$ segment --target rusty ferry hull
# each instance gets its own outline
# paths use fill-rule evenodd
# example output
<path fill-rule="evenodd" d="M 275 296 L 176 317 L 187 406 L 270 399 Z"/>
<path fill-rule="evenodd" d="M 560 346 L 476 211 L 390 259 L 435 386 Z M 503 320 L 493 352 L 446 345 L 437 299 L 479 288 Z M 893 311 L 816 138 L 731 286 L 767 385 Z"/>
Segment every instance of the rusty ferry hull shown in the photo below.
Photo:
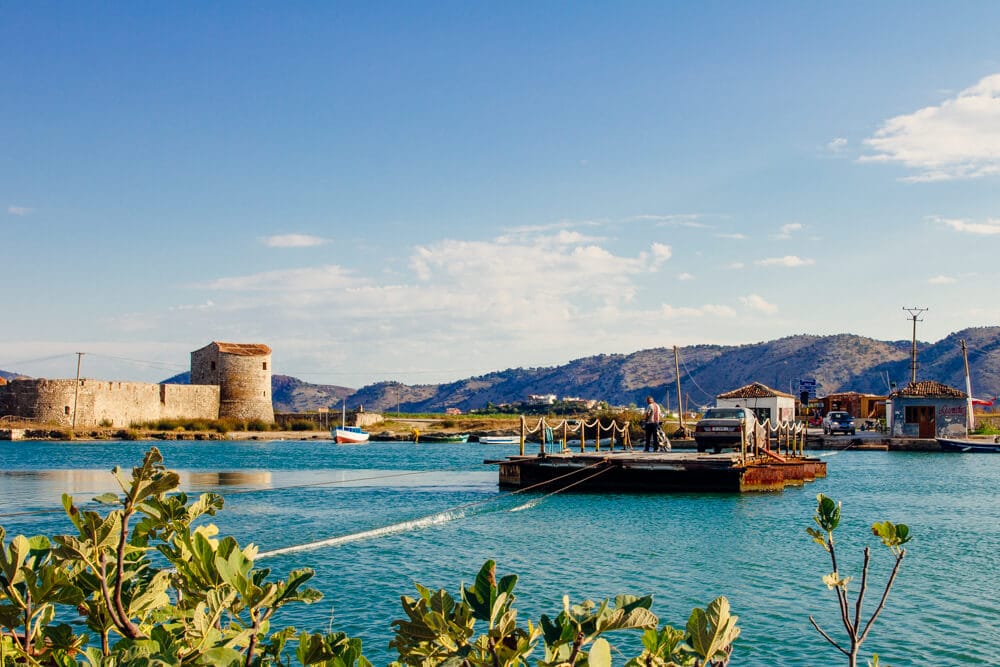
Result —
<path fill-rule="evenodd" d="M 560 489 L 596 492 L 713 492 L 733 493 L 782 491 L 786 486 L 800 486 L 819 477 L 826 477 L 826 462 L 812 458 L 787 458 L 783 461 L 760 459 L 742 464 L 736 454 L 709 455 L 692 453 L 588 452 L 547 454 L 538 456 L 513 456 L 503 460 L 485 462 L 499 465 L 499 483 L 501 487 L 521 489 L 535 487 L 545 491 Z"/>

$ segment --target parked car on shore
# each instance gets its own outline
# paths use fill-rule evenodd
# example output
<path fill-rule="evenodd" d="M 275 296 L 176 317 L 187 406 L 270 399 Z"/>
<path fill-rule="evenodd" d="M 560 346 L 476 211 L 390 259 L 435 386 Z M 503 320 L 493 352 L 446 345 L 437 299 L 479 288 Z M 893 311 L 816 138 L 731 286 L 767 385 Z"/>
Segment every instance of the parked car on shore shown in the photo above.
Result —
<path fill-rule="evenodd" d="M 698 452 L 703 452 L 711 448 L 717 454 L 725 447 L 740 447 L 741 441 L 752 442 L 759 424 L 753 411 L 740 407 L 714 407 L 706 410 L 702 418 L 696 423 L 694 437 Z"/>
<path fill-rule="evenodd" d="M 848 412 L 840 411 L 831 411 L 823 419 L 822 426 L 824 434 L 834 434 L 838 432 L 846 434 L 855 435 L 856 430 L 854 418 Z"/>

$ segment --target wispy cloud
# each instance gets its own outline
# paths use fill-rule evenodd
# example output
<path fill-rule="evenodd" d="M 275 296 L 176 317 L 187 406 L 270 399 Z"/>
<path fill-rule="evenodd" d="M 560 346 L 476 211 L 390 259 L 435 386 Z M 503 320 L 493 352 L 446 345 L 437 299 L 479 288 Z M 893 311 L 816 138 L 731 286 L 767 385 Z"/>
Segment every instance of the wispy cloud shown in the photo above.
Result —
<path fill-rule="evenodd" d="M 9 214 L 21 217 L 27 216 L 33 213 L 34 209 L 30 207 L 11 205 L 9 205 L 7 211 Z"/>
<path fill-rule="evenodd" d="M 702 216 L 698 214 L 641 214 L 628 219 L 631 221 L 653 222 L 660 226 L 675 226 L 694 228 L 706 228 L 709 226 L 701 221 Z"/>
<path fill-rule="evenodd" d="M 271 271 L 241 276 L 225 277 L 195 286 L 206 289 L 222 291 L 242 292 L 246 291 L 267 292 L 315 291 L 358 287 L 362 283 L 347 270 L 334 264 L 327 266 Z"/>
<path fill-rule="evenodd" d="M 775 239 L 784 240 L 790 239 L 793 233 L 803 230 L 803 225 L 800 223 L 790 223 L 788 224 L 782 225 L 778 233 L 773 236 Z"/>
<path fill-rule="evenodd" d="M 695 276 L 688 272 L 683 272 L 677 275 L 677 279 L 681 281 L 691 281 L 695 280 Z"/>
<path fill-rule="evenodd" d="M 742 233 L 718 233 L 714 235 L 717 238 L 723 239 L 738 240 L 745 240 L 749 237 Z"/>
<path fill-rule="evenodd" d="M 722 318 L 732 318 L 736 316 L 736 311 L 732 308 L 728 306 L 715 304 L 707 304 L 697 307 L 676 307 L 669 304 L 663 304 L 661 308 L 661 314 L 664 318 L 669 319 L 699 318 L 706 316 L 712 316 Z"/>
<path fill-rule="evenodd" d="M 927 283 L 934 285 L 944 285 L 956 283 L 956 279 L 952 277 L 943 275 L 938 275 L 928 279 Z"/>
<path fill-rule="evenodd" d="M 932 217 L 931 220 L 948 227 L 958 232 L 979 235 L 991 235 L 1000 234 L 1000 220 L 989 219 L 985 222 L 973 222 L 961 219 L 951 219 L 940 217 Z"/>
<path fill-rule="evenodd" d="M 795 268 L 812 265 L 816 262 L 812 259 L 808 258 L 802 258 L 792 255 L 781 257 L 767 258 L 755 261 L 755 264 L 759 266 L 777 266 L 789 268 Z"/>
<path fill-rule="evenodd" d="M 315 236 L 302 234 L 287 234 L 283 235 L 276 235 L 265 237 L 261 239 L 262 243 L 268 247 L 277 248 L 296 248 L 313 247 L 323 245 L 329 242 L 330 240 Z"/>
<path fill-rule="evenodd" d="M 1000 173 L 1000 73 L 984 77 L 975 85 L 936 106 L 928 106 L 909 114 L 897 116 L 885 121 L 874 136 L 863 142 L 876 153 L 858 158 L 863 162 L 877 162 L 898 163 L 917 171 L 916 175 L 903 179 L 911 181 L 934 181 L 981 177 Z"/>
<path fill-rule="evenodd" d="M 845 138 L 839 137 L 834 139 L 827 143 L 826 148 L 830 151 L 835 153 L 839 153 L 843 151 L 847 148 L 848 144 L 848 140 Z"/>
<path fill-rule="evenodd" d="M 760 312 L 770 314 L 775 313 L 779 310 L 777 306 L 767 301 L 762 297 L 756 294 L 752 294 L 740 298 L 741 303 L 749 309 Z"/>
<path fill-rule="evenodd" d="M 744 268 L 745 268 L 745 263 L 741 262 L 734 262 L 730 264 L 729 263 L 728 268 L 732 270 L 740 270 Z"/>

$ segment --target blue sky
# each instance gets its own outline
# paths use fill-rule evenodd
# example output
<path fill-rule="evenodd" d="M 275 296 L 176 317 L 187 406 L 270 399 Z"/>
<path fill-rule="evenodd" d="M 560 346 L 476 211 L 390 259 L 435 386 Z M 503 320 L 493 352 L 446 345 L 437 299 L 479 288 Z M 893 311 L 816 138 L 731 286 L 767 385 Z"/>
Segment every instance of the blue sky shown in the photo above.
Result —
<path fill-rule="evenodd" d="M 926 307 L 917 337 L 930 342 L 969 326 L 996 325 L 1000 227 L 1000 3 L 631 2 L 627 3 L 49 3 L 21 2 L 0 5 L 0 243 L 4 267 L 0 368 L 44 377 L 72 377 L 81 351 L 84 376 L 153 382 L 189 367 L 189 353 L 213 340 L 269 343 L 275 372 L 352 388 L 380 380 L 433 384 L 509 367 L 557 365 L 579 357 L 672 345 L 749 343 L 796 334 L 854 333 L 882 339 L 909 339 L 912 327 L 902 307 Z"/>

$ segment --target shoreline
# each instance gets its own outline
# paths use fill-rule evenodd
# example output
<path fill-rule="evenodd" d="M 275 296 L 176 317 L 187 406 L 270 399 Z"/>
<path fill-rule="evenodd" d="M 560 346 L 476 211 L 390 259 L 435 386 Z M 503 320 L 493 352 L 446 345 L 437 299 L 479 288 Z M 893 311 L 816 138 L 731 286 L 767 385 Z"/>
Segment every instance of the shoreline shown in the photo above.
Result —
<path fill-rule="evenodd" d="M 232 442 L 263 441 L 333 441 L 330 430 L 233 431 L 222 433 L 214 431 L 151 430 L 89 429 L 72 434 L 66 428 L 0 428 L 0 441 L 24 442 L 29 441 L 95 442 L 114 440 L 141 442 L 174 441 Z M 893 438 L 880 434 L 862 436 L 833 436 L 811 435 L 804 446 L 805 451 L 838 451 L 943 452 L 936 439 Z M 386 430 L 371 434 L 371 442 L 412 442 L 412 432 Z M 674 449 L 685 450 L 696 448 L 694 440 L 673 438 L 671 442 Z M 539 442 L 530 438 L 525 443 L 526 451 L 537 452 Z M 495 434 L 493 432 L 462 431 L 471 433 L 470 442 L 475 444 L 479 436 Z M 984 443 L 993 441 L 983 438 Z M 641 441 L 633 438 L 633 443 Z"/>

